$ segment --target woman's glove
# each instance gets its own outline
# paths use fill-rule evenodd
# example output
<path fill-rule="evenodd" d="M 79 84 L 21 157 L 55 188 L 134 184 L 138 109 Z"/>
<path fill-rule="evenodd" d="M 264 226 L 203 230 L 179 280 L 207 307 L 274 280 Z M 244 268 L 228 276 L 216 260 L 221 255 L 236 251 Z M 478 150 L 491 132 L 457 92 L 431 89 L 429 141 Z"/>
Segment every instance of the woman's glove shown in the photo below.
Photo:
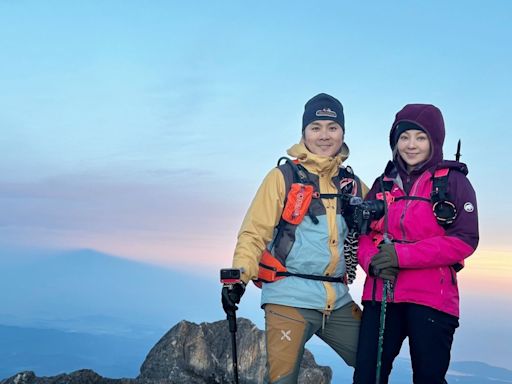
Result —
<path fill-rule="evenodd" d="M 390 267 L 383 269 L 380 270 L 373 267 L 370 267 L 370 276 L 382 278 L 384 280 L 388 280 L 394 283 L 398 274 L 399 270 L 399 269 L 394 267 Z"/>
<path fill-rule="evenodd" d="M 378 246 L 379 250 L 377 254 L 372 257 L 370 264 L 370 275 L 374 277 L 379 277 L 385 280 L 389 280 L 394 282 L 398 273 L 399 269 L 398 259 L 396 251 L 394 244 L 390 243 L 391 244 L 382 244 Z"/>

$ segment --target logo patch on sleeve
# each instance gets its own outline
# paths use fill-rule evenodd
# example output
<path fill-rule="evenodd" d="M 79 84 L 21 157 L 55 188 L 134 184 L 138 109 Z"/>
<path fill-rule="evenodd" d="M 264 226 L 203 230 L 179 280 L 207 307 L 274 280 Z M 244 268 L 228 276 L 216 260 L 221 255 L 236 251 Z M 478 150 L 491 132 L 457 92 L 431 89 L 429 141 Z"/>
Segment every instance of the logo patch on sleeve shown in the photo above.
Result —
<path fill-rule="evenodd" d="M 469 213 L 473 212 L 474 211 L 474 207 L 472 203 L 470 202 L 466 202 L 464 205 L 464 210 Z"/>

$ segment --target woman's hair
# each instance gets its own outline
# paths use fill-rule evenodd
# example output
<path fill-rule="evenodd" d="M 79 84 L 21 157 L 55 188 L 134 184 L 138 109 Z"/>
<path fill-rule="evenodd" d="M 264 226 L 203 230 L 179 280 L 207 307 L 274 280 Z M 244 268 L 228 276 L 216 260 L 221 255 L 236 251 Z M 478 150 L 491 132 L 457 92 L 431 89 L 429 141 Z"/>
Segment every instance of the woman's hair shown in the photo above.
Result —
<path fill-rule="evenodd" d="M 394 160 L 398 154 L 398 149 L 397 142 L 396 142 L 392 150 L 392 159 Z"/>

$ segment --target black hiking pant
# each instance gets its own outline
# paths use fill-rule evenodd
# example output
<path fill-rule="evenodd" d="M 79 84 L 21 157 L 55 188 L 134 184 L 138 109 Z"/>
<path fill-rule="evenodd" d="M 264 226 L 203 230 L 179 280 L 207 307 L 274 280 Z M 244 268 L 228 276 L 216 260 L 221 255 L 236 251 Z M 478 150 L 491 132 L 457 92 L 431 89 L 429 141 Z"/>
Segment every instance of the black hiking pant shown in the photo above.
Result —
<path fill-rule="evenodd" d="M 445 313 L 426 306 L 409 303 L 387 303 L 380 384 L 387 384 L 393 361 L 400 351 L 403 342 L 408 336 L 413 373 L 413 384 L 446 384 L 445 376 L 449 366 L 451 347 L 455 330 L 459 325 L 457 317 Z M 360 331 L 355 373 L 354 374 L 354 384 L 375 384 L 381 306 L 380 302 L 365 301 Z"/>

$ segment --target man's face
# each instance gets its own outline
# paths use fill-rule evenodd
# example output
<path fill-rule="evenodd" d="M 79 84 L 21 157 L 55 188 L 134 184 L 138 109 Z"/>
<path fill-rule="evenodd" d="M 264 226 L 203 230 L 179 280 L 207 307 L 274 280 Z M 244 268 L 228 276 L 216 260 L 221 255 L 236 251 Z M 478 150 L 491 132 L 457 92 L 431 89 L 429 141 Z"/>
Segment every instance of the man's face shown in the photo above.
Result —
<path fill-rule="evenodd" d="M 305 127 L 304 134 L 304 142 L 309 151 L 317 155 L 328 157 L 333 157 L 339 152 L 343 144 L 344 134 L 342 127 L 337 123 L 331 120 L 316 120 Z"/>

